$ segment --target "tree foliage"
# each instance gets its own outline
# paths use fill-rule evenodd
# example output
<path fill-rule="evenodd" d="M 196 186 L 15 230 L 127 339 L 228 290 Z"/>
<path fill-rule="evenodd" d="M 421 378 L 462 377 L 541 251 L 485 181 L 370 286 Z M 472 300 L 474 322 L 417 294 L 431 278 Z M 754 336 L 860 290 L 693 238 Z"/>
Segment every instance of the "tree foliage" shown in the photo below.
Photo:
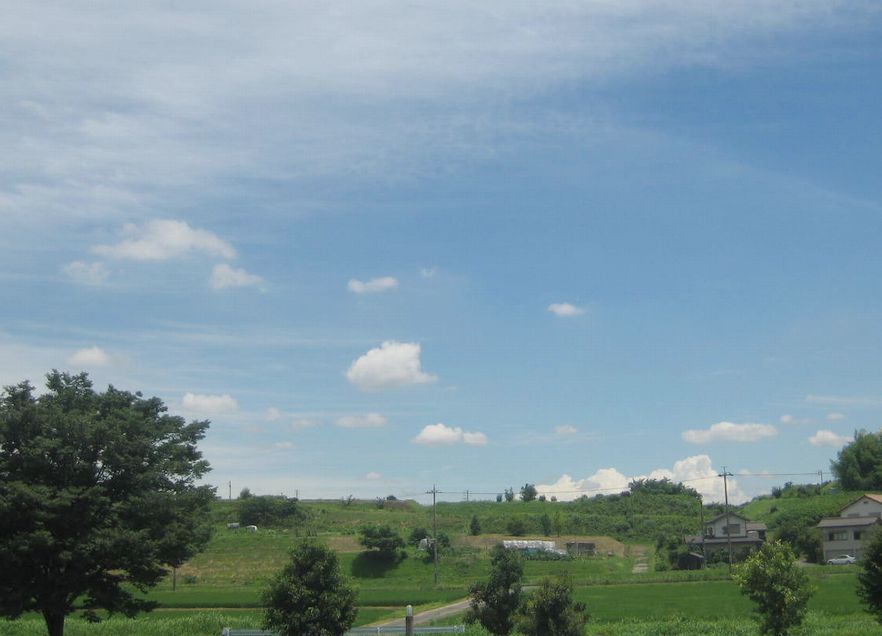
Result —
<path fill-rule="evenodd" d="M 795 556 L 789 546 L 778 541 L 772 541 L 766 543 L 746 560 L 734 573 L 734 577 L 742 592 L 756 604 L 755 611 L 760 615 L 760 628 L 762 633 L 780 636 L 788 634 L 791 628 L 800 625 L 805 615 L 807 603 L 813 591 L 806 574 L 795 562 Z"/>
<path fill-rule="evenodd" d="M 537 490 L 534 484 L 528 483 L 521 487 L 520 492 L 521 500 L 524 502 L 529 502 L 534 501 L 537 497 Z"/>
<path fill-rule="evenodd" d="M 882 432 L 869 432 L 862 430 L 855 432 L 854 440 L 842 448 L 839 452 L 836 459 L 831 462 L 832 471 L 844 490 L 873 490 L 882 488 Z"/>
<path fill-rule="evenodd" d="M 572 580 L 567 576 L 552 578 L 545 578 L 536 591 L 531 594 L 521 609 L 517 623 L 519 631 L 526 636 L 583 636 L 588 616 L 584 604 L 573 601 L 572 593 Z"/>
<path fill-rule="evenodd" d="M 507 550 L 502 545 L 496 545 L 491 552 L 491 569 L 489 579 L 472 585 L 470 589 L 470 608 L 465 616 L 468 623 L 480 623 L 489 633 L 499 636 L 506 636 L 514 630 L 517 610 L 521 601 L 521 580 L 523 576 L 523 566 L 521 558 L 517 553 Z"/>
<path fill-rule="evenodd" d="M 287 525 L 303 517 L 303 513 L 299 507 L 296 498 L 289 498 L 282 496 L 255 496 L 250 494 L 238 503 L 238 514 L 239 522 L 243 525 L 254 525 L 262 527 Z"/>
<path fill-rule="evenodd" d="M 360 544 L 369 550 L 374 550 L 380 555 L 387 557 L 393 557 L 397 555 L 399 549 L 405 546 L 404 540 L 389 526 L 366 526 L 361 528 L 359 539 Z"/>
<path fill-rule="evenodd" d="M 678 482 L 673 482 L 666 477 L 661 479 L 640 478 L 629 482 L 629 489 L 632 494 L 640 493 L 660 495 L 688 495 L 696 498 L 700 498 L 699 492 L 690 487 Z"/>
<path fill-rule="evenodd" d="M 506 502 L 511 502 L 514 500 L 514 496 L 515 496 L 513 488 L 507 488 L 504 492 L 504 498 Z"/>
<path fill-rule="evenodd" d="M 109 388 L 103 393 L 95 392 L 86 374 L 72 375 L 55 371 L 47 375 L 47 392 L 38 397 L 28 382 L 6 388 L 0 399 L 0 598 L 0 615 L 13 618 L 31 610 L 42 613 L 51 636 L 63 634 L 65 616 L 73 612 L 75 600 L 93 620 L 96 608 L 131 615 L 153 606 L 133 593 L 154 586 L 166 573 L 166 566 L 177 567 L 201 548 L 209 538 L 208 511 L 214 488 L 194 484 L 209 469 L 195 445 L 203 438 L 209 422 L 186 423 L 182 418 L 169 415 L 161 400 Z"/>
<path fill-rule="evenodd" d="M 469 527 L 469 532 L 471 536 L 477 536 L 481 534 L 481 525 L 477 515 L 473 515 L 470 522 Z"/>
<path fill-rule="evenodd" d="M 410 546 L 417 547 L 423 539 L 427 539 L 430 535 L 427 529 L 422 527 L 417 527 L 412 529 L 408 537 L 407 542 Z"/>
<path fill-rule="evenodd" d="M 276 631 L 281 636 L 297 636 L 303 634 L 314 636 L 339 636 L 350 628 L 356 617 L 356 594 L 340 570 L 336 554 L 328 548 L 320 545 L 304 543 L 291 552 L 291 561 L 277 574 L 263 594 L 263 602 L 266 607 L 264 618 L 264 629 Z"/>
<path fill-rule="evenodd" d="M 861 569 L 858 575 L 858 594 L 870 613 L 874 615 L 878 621 L 882 624 L 882 531 L 876 530 L 871 537 L 865 548 L 863 557 L 860 563 Z"/>

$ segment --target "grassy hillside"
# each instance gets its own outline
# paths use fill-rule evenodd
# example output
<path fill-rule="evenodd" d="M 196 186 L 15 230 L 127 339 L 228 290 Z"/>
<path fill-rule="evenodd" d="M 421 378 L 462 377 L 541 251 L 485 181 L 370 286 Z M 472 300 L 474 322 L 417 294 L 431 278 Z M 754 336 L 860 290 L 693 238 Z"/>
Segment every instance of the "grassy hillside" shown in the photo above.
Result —
<path fill-rule="evenodd" d="M 771 527 L 780 517 L 792 515 L 825 517 L 823 516 L 836 516 L 841 508 L 862 496 L 864 492 L 842 491 L 829 491 L 813 496 L 787 496 L 786 490 L 782 497 L 776 498 L 770 496 L 752 501 L 741 508 L 739 512 L 751 520 L 764 522 Z"/>

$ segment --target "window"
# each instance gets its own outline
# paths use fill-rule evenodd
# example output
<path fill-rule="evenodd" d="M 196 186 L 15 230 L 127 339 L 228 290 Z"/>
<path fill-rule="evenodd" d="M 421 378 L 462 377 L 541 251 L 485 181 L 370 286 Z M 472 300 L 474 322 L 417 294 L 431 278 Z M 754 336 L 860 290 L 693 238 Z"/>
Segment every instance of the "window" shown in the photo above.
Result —
<path fill-rule="evenodd" d="M 828 536 L 828 541 L 844 541 L 848 539 L 848 532 L 844 530 L 840 531 L 830 532 Z"/>
<path fill-rule="evenodd" d="M 714 537 L 714 527 L 712 526 L 706 526 L 705 529 L 705 536 L 708 537 Z"/>
<path fill-rule="evenodd" d="M 726 527 L 723 528 L 723 533 L 731 535 L 741 535 L 741 525 L 736 523 L 737 524 L 730 524 Z"/>
<path fill-rule="evenodd" d="M 862 535 L 861 531 L 855 531 L 854 530 L 853 535 L 854 540 L 860 540 Z"/>

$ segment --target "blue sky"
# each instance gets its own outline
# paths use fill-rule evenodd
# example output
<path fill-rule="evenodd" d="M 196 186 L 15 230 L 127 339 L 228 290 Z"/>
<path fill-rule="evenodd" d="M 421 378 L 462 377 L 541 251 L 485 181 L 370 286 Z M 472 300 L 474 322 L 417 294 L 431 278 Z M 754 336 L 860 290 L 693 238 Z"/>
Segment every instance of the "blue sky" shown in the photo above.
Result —
<path fill-rule="evenodd" d="M 496 492 L 531 481 L 562 498 L 619 489 L 635 476 L 665 476 L 686 481 L 714 500 L 722 494 L 721 467 L 735 473 L 733 497 L 740 501 L 784 481 L 812 481 L 856 429 L 878 429 L 882 402 L 882 277 L 879 163 L 882 15 L 872 2 L 640 2 L 407 4 L 377 3 L 151 3 L 132 6 L 12 3 L 0 28 L 0 144 L 0 382 L 38 381 L 49 368 L 89 371 L 96 382 L 158 395 L 178 414 L 213 421 L 203 451 L 214 467 L 210 483 L 312 497 L 416 495 L 436 485 L 446 492 Z"/>

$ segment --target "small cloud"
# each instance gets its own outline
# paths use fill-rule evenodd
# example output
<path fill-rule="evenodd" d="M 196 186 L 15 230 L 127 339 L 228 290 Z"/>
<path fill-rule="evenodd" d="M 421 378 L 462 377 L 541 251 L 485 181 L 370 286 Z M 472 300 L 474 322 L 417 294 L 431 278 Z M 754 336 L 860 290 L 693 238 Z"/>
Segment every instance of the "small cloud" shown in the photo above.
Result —
<path fill-rule="evenodd" d="M 74 261 L 64 266 L 62 270 L 70 279 L 78 283 L 88 285 L 99 285 L 105 282 L 110 274 L 110 270 L 101 262 L 95 262 L 89 263 L 82 261 Z"/>
<path fill-rule="evenodd" d="M 187 391 L 182 400 L 182 409 L 195 413 L 207 415 L 212 414 L 221 414 L 233 412 L 238 409 L 237 401 L 229 395 L 225 394 L 221 395 L 217 395 L 195 394 Z"/>
<path fill-rule="evenodd" d="M 114 245 L 97 245 L 92 248 L 92 252 L 103 257 L 120 260 L 151 261 L 164 261 L 185 256 L 191 253 L 198 253 L 230 259 L 235 258 L 236 252 L 231 245 L 210 231 L 190 227 L 185 221 L 168 219 L 149 220 L 142 225 L 126 224 L 123 229 L 125 239 Z"/>
<path fill-rule="evenodd" d="M 74 367 L 88 368 L 97 367 L 104 367 L 112 364 L 112 360 L 111 356 L 98 346 L 81 349 L 72 354 L 68 359 L 68 364 Z"/>
<path fill-rule="evenodd" d="M 294 448 L 295 444 L 289 441 L 284 441 L 282 442 L 276 442 L 274 445 L 275 448 L 280 449 L 290 449 Z"/>
<path fill-rule="evenodd" d="M 316 427 L 321 425 L 321 421 L 316 419 L 310 418 L 296 418 L 292 420 L 291 425 L 294 430 L 299 430 Z"/>
<path fill-rule="evenodd" d="M 555 435 L 562 437 L 569 437 L 577 434 L 579 430 L 575 427 L 570 425 L 564 425 L 560 426 L 555 426 L 554 431 Z"/>
<path fill-rule="evenodd" d="M 826 419 L 829 421 L 839 421 L 845 419 L 845 414 L 838 412 L 832 412 L 827 414 Z"/>
<path fill-rule="evenodd" d="M 263 281 L 262 277 L 249 273 L 241 268 L 234 268 L 226 264 L 219 264 L 214 266 L 210 279 L 210 286 L 214 289 L 218 290 L 230 287 L 243 287 L 260 285 Z"/>
<path fill-rule="evenodd" d="M 812 420 L 807 418 L 799 419 L 790 414 L 786 414 L 779 417 L 780 423 L 790 425 L 802 425 L 811 424 Z"/>
<path fill-rule="evenodd" d="M 585 313 L 584 309 L 573 305 L 569 303 L 553 303 L 547 307 L 547 311 L 561 317 L 569 317 L 581 315 Z"/>
<path fill-rule="evenodd" d="M 696 429 L 684 431 L 681 436 L 685 441 L 695 444 L 702 444 L 720 442 L 754 442 L 777 435 L 777 429 L 772 425 L 751 423 L 739 424 L 728 422 L 721 422 L 711 426 L 707 429 Z"/>
<path fill-rule="evenodd" d="M 433 375 L 422 372 L 420 359 L 421 347 L 419 343 L 401 343 L 393 341 L 386 341 L 378 348 L 372 349 L 354 361 L 346 373 L 347 379 L 363 391 L 375 391 L 433 382 L 438 378 Z"/>
<path fill-rule="evenodd" d="M 387 419 L 383 416 L 377 413 L 369 413 L 365 415 L 352 415 L 342 417 L 336 420 L 336 425 L 343 428 L 373 428 L 384 427 L 387 423 Z"/>
<path fill-rule="evenodd" d="M 378 293 L 397 288 L 399 284 L 397 278 L 386 276 L 388 277 L 380 277 L 365 281 L 354 279 L 349 280 L 348 285 L 349 290 L 357 294 Z"/>
<path fill-rule="evenodd" d="M 487 444 L 487 436 L 481 432 L 468 432 L 459 427 L 450 427 L 442 423 L 425 426 L 419 434 L 411 440 L 411 443 L 432 446 L 439 446 L 452 445 L 462 443 L 468 445 L 482 446 Z"/>
<path fill-rule="evenodd" d="M 265 412 L 265 419 L 268 421 L 275 421 L 279 420 L 282 416 L 281 412 L 278 408 L 272 407 L 268 407 Z"/>
<path fill-rule="evenodd" d="M 371 471 L 366 474 L 365 477 L 366 480 L 378 480 L 382 479 L 382 474 L 378 472 Z"/>
<path fill-rule="evenodd" d="M 438 270 L 438 266 L 434 266 L 427 268 L 420 268 L 420 275 L 424 278 L 432 278 L 437 274 Z"/>
<path fill-rule="evenodd" d="M 837 434 L 829 430 L 818 430 L 815 435 L 811 436 L 808 440 L 812 445 L 820 447 L 830 447 L 839 448 L 852 441 L 852 437 L 842 436 Z"/>

